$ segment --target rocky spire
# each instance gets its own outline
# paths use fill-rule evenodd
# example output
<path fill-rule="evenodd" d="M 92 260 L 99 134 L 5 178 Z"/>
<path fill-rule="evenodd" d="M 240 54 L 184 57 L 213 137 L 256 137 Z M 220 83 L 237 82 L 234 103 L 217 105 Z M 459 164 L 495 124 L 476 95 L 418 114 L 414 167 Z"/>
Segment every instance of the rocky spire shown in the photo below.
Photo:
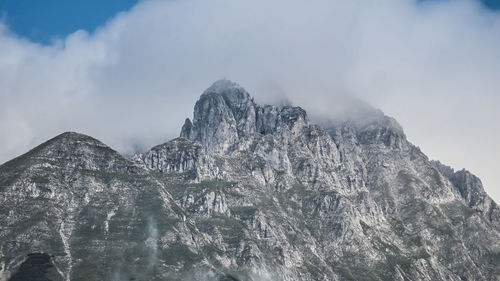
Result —
<path fill-rule="evenodd" d="M 256 105 L 245 90 L 237 84 L 227 80 L 218 80 L 203 93 L 195 105 L 193 123 L 188 119 L 182 129 L 181 133 L 181 137 L 196 141 L 207 147 L 209 151 L 224 152 L 232 145 L 237 142 L 240 136 L 247 135 L 255 132 L 255 111 Z"/>
<path fill-rule="evenodd" d="M 241 139 L 256 133 L 265 134 L 273 133 L 278 129 L 285 126 L 291 127 L 298 121 L 302 121 L 307 122 L 307 114 L 302 108 L 289 106 L 280 107 L 269 105 L 261 106 L 255 103 L 253 99 L 244 88 L 237 84 L 228 80 L 225 79 L 217 81 L 202 94 L 195 105 L 193 123 L 187 118 L 181 132 L 181 137 L 200 143 L 212 152 L 218 152 L 225 153 Z"/>

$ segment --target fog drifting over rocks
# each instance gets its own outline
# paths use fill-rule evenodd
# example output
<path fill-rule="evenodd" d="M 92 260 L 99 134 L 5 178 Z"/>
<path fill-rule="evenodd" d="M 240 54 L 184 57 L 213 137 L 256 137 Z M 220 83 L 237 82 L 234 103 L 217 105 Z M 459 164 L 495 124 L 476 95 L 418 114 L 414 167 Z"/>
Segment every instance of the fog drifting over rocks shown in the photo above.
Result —
<path fill-rule="evenodd" d="M 71 130 L 91 135 L 125 154 L 141 151 L 177 136 L 186 117 L 191 117 L 194 103 L 201 93 L 216 80 L 225 77 L 241 84 L 261 103 L 279 103 L 285 100 L 305 108 L 310 114 L 338 116 L 346 110 L 346 101 L 354 97 L 371 103 L 399 121 L 410 140 L 431 157 L 459 169 L 466 168 L 479 176 L 494 199 L 500 202 L 500 179 L 496 174 L 500 137 L 499 124 L 500 82 L 500 14 L 486 9 L 477 1 L 468 0 L 444 1 L 378 0 L 373 1 L 221 0 L 189 0 L 167 1 L 152 0 L 141 2 L 129 11 L 117 15 L 92 34 L 80 30 L 47 46 L 36 44 L 11 32 L 6 24 L 0 25 L 0 162 L 4 162 L 61 132 Z"/>

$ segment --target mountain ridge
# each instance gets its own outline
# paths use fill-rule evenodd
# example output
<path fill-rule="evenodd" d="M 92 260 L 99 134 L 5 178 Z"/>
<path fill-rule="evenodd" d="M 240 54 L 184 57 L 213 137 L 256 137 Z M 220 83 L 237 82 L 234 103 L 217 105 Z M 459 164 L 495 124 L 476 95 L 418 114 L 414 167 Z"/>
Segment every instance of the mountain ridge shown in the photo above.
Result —
<path fill-rule="evenodd" d="M 61 134 L 20 157 L 25 162 L 10 161 L 0 166 L 0 220 L 2 227 L 0 234 L 0 280 L 9 280 L 33 264 L 25 255 L 46 252 L 55 271 L 47 280 L 376 280 L 500 280 L 500 219 L 498 206 L 485 192 L 479 179 L 466 171 L 456 172 L 437 162 L 432 162 L 415 146 L 407 140 L 401 126 L 378 110 L 368 109 L 351 120 L 338 120 L 319 125 L 310 121 L 305 111 L 299 107 L 256 104 L 244 88 L 228 80 L 219 80 L 207 89 L 195 104 L 193 120 L 187 119 L 178 137 L 128 159 L 91 137 L 74 133 Z M 42 155 L 33 159 L 29 158 L 33 151 Z"/>

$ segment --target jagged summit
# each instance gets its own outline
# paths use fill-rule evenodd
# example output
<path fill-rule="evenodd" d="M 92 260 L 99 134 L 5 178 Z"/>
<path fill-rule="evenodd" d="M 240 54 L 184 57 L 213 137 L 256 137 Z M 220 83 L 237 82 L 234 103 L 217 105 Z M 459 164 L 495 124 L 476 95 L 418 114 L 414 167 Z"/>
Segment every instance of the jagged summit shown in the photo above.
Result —
<path fill-rule="evenodd" d="M 476 176 L 464 169 L 456 171 L 451 167 L 443 164 L 439 161 L 431 161 L 434 167 L 439 170 L 441 174 L 447 178 L 454 186 L 458 191 L 469 207 L 484 215 L 486 219 L 487 219 L 499 229 L 500 229 L 500 209 L 496 203 L 491 199 L 485 191 L 481 180 Z"/>
<path fill-rule="evenodd" d="M 238 84 L 226 79 L 222 79 L 216 82 L 201 95 L 194 108 L 193 121 L 187 118 L 182 128 L 180 136 L 189 140 L 198 142 L 210 151 L 224 154 L 237 149 L 241 141 L 253 137 L 257 134 L 263 135 L 281 133 L 285 130 L 311 125 L 307 112 L 303 108 L 286 105 L 282 106 L 257 104 L 247 91 Z M 376 144 L 382 142 L 387 145 L 401 148 L 406 139 L 403 129 L 396 120 L 387 116 L 381 111 L 363 102 L 357 101 L 352 103 L 350 112 L 336 119 L 326 118 L 320 118 L 316 120 L 324 130 L 333 135 L 347 127 L 354 129 L 362 142 Z"/>
<path fill-rule="evenodd" d="M 305 124 L 309 122 L 306 111 L 299 107 L 285 106 L 280 107 L 272 105 L 258 105 L 245 89 L 233 82 L 224 79 L 216 82 L 204 92 L 194 106 L 193 122 L 187 118 L 181 132 L 181 137 L 201 143 L 211 151 L 225 153 L 232 149 L 241 139 L 248 138 L 255 134 L 271 134 L 286 128 L 289 129 L 298 124 Z"/>

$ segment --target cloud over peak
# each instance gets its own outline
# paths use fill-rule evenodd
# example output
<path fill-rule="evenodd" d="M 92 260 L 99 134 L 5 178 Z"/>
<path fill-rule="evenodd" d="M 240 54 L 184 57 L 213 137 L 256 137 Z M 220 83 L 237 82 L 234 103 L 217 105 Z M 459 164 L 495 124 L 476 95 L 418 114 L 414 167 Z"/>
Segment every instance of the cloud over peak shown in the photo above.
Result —
<path fill-rule="evenodd" d="M 413 142 L 420 146 L 433 157 L 456 166 L 469 168 L 485 180 L 486 185 L 500 185 L 500 179 L 494 179 L 495 158 L 500 157 L 500 152 L 496 146 L 500 141 L 498 104 L 500 97 L 500 14 L 483 8 L 477 1 L 467 0 L 445 1 L 385 0 L 368 1 L 238 0 L 184 0 L 170 1 L 150 0 L 141 2 L 128 12 L 119 14 L 92 33 L 78 31 L 47 46 L 33 43 L 12 33 L 4 23 L 0 25 L 0 162 L 4 162 L 33 146 L 63 131 L 72 130 L 92 135 L 124 153 L 146 148 L 178 135 L 184 118 L 190 116 L 194 102 L 202 92 L 216 80 L 226 77 L 240 84 L 262 103 L 287 99 L 312 111 L 330 115 L 341 109 L 340 102 L 347 95 L 368 101 L 398 119 Z M 500 191 L 490 190 L 494 197 L 500 198 Z"/>

